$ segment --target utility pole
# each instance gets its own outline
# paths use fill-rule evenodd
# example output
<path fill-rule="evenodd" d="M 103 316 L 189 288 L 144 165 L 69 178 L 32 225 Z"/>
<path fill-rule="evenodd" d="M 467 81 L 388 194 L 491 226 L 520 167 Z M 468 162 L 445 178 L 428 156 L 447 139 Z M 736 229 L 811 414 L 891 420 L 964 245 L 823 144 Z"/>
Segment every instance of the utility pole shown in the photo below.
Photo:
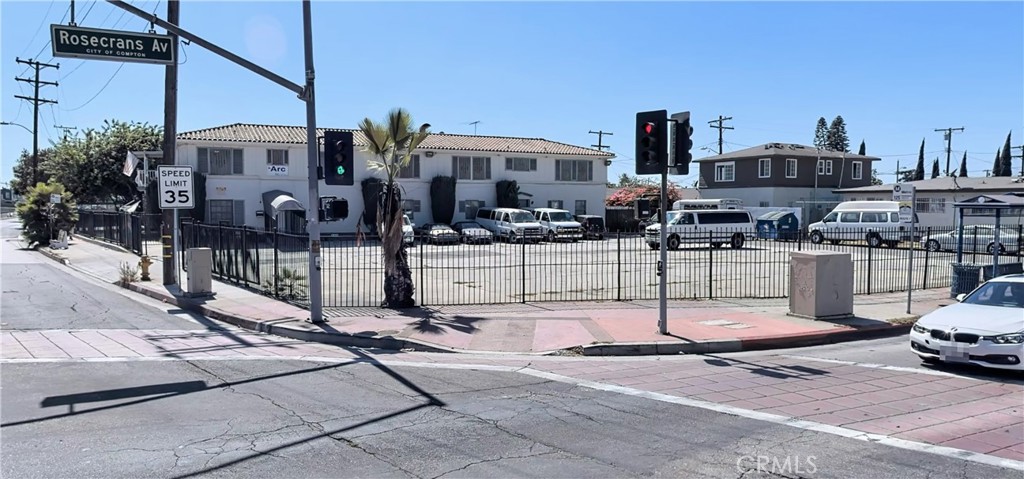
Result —
<path fill-rule="evenodd" d="M 905 170 L 901 170 L 899 164 L 900 166 L 900 163 L 898 159 L 895 173 L 896 177 L 896 181 L 894 182 L 898 183 L 901 182 L 901 175 L 904 173 L 911 171 L 913 171 L 909 169 Z"/>
<path fill-rule="evenodd" d="M 723 154 L 723 130 L 731 130 L 735 127 L 727 127 L 723 125 L 723 122 L 732 119 L 732 117 L 724 117 L 720 115 L 717 120 L 712 120 L 707 123 L 713 128 L 718 129 L 718 153 L 719 155 Z M 717 125 L 713 124 L 717 122 Z"/>
<path fill-rule="evenodd" d="M 40 85 L 47 85 L 58 86 L 58 82 L 49 82 L 40 80 L 40 70 L 49 67 L 59 69 L 59 64 L 50 64 L 38 62 L 31 59 L 27 60 L 16 58 L 16 62 L 28 65 L 34 69 L 34 79 L 28 79 L 16 77 L 15 80 L 33 84 L 34 88 L 34 94 L 32 98 L 19 95 L 13 95 L 17 98 L 32 102 L 34 108 L 33 125 L 33 151 L 32 174 L 32 187 L 38 182 L 38 131 L 39 105 L 50 103 L 55 104 L 59 102 L 52 100 L 39 98 L 40 90 Z"/>
<path fill-rule="evenodd" d="M 1018 146 L 1012 146 L 1010 150 L 1015 149 L 1021 150 L 1021 154 L 1017 155 L 1011 155 L 1011 161 L 1012 159 L 1013 158 L 1018 158 L 1022 160 L 1021 169 L 1021 176 L 1024 176 L 1024 145 L 1020 145 Z"/>
<path fill-rule="evenodd" d="M 959 128 L 954 128 L 936 129 L 933 131 L 940 132 L 944 132 L 945 139 L 947 140 L 947 159 L 945 171 L 945 175 L 948 176 L 950 175 L 951 142 L 952 138 L 952 131 L 964 131 L 963 127 Z"/>
<path fill-rule="evenodd" d="M 77 130 L 77 128 L 75 127 L 69 127 L 57 125 L 54 125 L 55 129 L 58 129 L 63 130 L 64 134 L 62 139 L 67 140 L 69 131 Z"/>
<path fill-rule="evenodd" d="M 165 165 L 174 165 L 176 161 L 177 84 L 178 80 L 178 68 L 176 62 L 165 66 L 164 133 L 162 144 L 162 156 L 161 163 Z M 161 220 L 162 273 L 164 286 L 178 284 L 176 276 L 178 271 L 175 250 L 179 248 L 176 242 L 178 225 L 176 220 L 178 209 L 163 209 Z M 178 25 L 180 17 L 180 3 L 176 0 L 169 0 L 167 4 L 167 22 L 173 25 Z M 178 46 L 178 35 L 173 30 L 168 30 L 166 34 L 170 36 L 170 46 L 176 53 Z M 196 204 L 195 208 L 205 208 L 205 205 Z M 145 178 L 145 184 L 148 189 L 149 178 Z M 144 195 L 149 193 L 145 190 Z"/>
<path fill-rule="evenodd" d="M 591 145 L 592 147 L 596 147 L 599 151 L 603 151 L 604 148 L 610 148 L 606 145 L 603 145 L 602 140 L 604 135 L 612 136 L 614 134 L 610 132 L 604 132 L 600 130 L 596 132 L 591 130 L 588 134 L 596 134 L 600 137 L 597 145 Z"/>

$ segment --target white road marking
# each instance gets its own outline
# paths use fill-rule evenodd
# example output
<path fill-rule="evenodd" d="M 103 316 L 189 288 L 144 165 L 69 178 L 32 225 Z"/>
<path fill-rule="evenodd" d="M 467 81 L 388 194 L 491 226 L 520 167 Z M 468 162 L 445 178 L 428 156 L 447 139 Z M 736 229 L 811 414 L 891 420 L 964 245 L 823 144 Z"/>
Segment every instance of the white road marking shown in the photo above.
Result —
<path fill-rule="evenodd" d="M 940 371 L 918 368 L 894 366 L 874 363 L 866 363 L 851 361 L 821 358 L 809 356 L 793 355 L 778 355 L 782 357 L 793 359 L 807 360 L 827 363 L 849 365 L 868 368 L 917 373 L 937 376 L 984 381 L 981 379 Z"/>
<path fill-rule="evenodd" d="M 745 409 L 711 402 L 674 396 L 627 387 L 575 378 L 524 367 L 469 364 L 382 361 L 374 359 L 307 356 L 287 357 L 218 356 L 197 358 L 151 357 L 125 358 L 69 358 L 35 359 L 0 358 L 0 364 L 37 363 L 139 362 L 154 361 L 303 361 L 309 362 L 378 364 L 393 367 L 411 367 L 433 369 L 477 370 L 519 373 L 543 379 L 585 387 L 592 389 L 692 407 L 745 418 L 763 421 L 908 450 L 921 452 L 1024 472 L 1024 462 L 948 447 L 917 442 L 774 414 Z"/>

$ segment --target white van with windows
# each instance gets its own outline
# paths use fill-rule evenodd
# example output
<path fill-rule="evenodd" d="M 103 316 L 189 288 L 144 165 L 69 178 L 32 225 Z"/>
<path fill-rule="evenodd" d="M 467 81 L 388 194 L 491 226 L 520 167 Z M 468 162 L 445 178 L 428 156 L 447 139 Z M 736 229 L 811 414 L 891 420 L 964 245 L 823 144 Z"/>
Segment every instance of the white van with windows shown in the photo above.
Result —
<path fill-rule="evenodd" d="M 567 239 L 575 242 L 583 239 L 583 229 L 581 224 L 575 220 L 572 214 L 566 210 L 551 208 L 537 208 L 532 211 L 534 216 L 541 226 L 544 237 L 547 241 L 552 242 L 562 239 Z"/>
<path fill-rule="evenodd" d="M 847 201 L 839 204 L 819 222 L 808 225 L 808 233 L 812 243 L 818 244 L 828 241 L 833 244 L 838 244 L 843 241 L 865 241 L 871 247 L 887 246 L 894 247 L 901 241 L 918 239 L 919 234 L 911 234 L 911 225 L 900 221 L 900 202 L 890 201 Z"/>
<path fill-rule="evenodd" d="M 742 248 L 746 240 L 755 238 L 756 229 L 754 219 L 748 211 L 741 210 L 699 210 L 670 212 L 667 216 L 666 247 L 673 250 L 678 249 L 681 244 L 709 244 L 717 249 L 727 242 L 733 250 Z M 654 224 L 645 228 L 645 240 L 650 249 L 658 249 L 660 245 L 660 224 Z"/>
<path fill-rule="evenodd" d="M 742 209 L 742 201 L 738 199 L 725 198 L 723 199 L 698 199 L 678 200 L 673 203 L 673 210 L 693 210 L 722 209 L 733 210 Z"/>
<path fill-rule="evenodd" d="M 538 242 L 543 238 L 541 225 L 537 221 L 533 214 L 525 210 L 514 208 L 498 208 L 484 207 L 477 210 L 475 221 L 484 228 L 492 232 L 496 238 L 502 238 L 511 242 L 523 241 Z"/>

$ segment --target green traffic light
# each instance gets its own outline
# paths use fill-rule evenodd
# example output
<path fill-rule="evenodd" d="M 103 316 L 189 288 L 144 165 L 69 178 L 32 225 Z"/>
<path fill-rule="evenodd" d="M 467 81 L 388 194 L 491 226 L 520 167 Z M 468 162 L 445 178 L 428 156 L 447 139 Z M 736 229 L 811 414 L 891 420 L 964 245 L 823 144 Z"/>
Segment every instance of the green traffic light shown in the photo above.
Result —
<path fill-rule="evenodd" d="M 346 170 L 345 169 L 343 166 L 339 165 L 338 167 L 337 165 L 337 174 L 340 175 L 344 175 Z"/>

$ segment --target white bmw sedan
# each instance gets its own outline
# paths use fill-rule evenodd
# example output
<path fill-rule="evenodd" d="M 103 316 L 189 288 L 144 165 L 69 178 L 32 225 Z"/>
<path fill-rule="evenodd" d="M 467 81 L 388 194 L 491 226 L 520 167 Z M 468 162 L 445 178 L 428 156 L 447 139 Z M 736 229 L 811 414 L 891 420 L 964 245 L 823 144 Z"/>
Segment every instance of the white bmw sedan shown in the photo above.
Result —
<path fill-rule="evenodd" d="M 910 336 L 911 350 L 927 362 L 969 363 L 985 367 L 1024 371 L 1024 286 L 1024 275 L 1014 274 L 995 278 L 985 283 L 970 293 L 958 297 L 958 303 L 939 309 L 920 318 L 913 327 Z"/>

